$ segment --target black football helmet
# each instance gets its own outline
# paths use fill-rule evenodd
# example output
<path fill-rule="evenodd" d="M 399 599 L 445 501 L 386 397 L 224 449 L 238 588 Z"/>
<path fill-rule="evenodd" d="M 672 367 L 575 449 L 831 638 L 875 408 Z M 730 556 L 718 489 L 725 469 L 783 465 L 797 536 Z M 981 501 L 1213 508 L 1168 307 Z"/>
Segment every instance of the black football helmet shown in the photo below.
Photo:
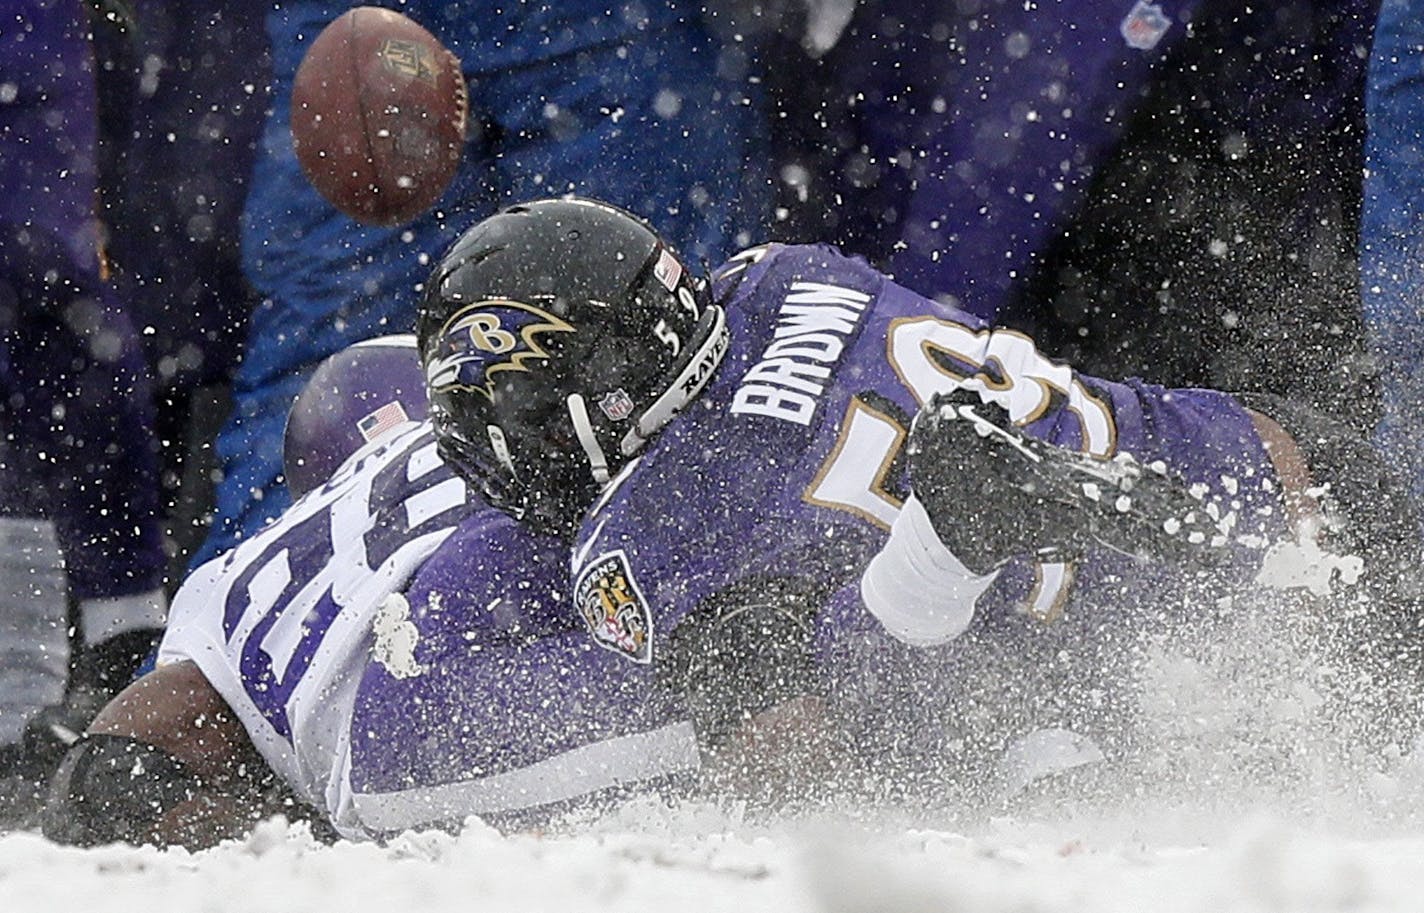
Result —
<path fill-rule="evenodd" d="M 567 197 L 512 206 L 473 226 L 456 241 L 429 278 L 417 326 L 433 421 L 443 458 L 496 505 L 540 529 L 568 536 L 608 482 L 660 429 L 702 391 L 727 351 L 729 339 L 723 310 L 711 302 L 708 283 L 689 269 L 666 242 L 641 219 L 610 204 Z"/>

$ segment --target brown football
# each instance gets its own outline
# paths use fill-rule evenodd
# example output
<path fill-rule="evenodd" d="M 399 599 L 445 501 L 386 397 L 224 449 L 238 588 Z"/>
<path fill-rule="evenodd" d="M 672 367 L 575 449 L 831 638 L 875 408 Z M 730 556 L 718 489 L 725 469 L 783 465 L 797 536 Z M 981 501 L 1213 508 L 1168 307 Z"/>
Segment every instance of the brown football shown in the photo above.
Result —
<path fill-rule="evenodd" d="M 418 23 L 395 11 L 363 5 L 349 10 L 322 30 L 303 57 L 293 84 L 291 126 L 295 153 L 306 175 L 322 196 L 351 218 L 370 224 L 396 226 L 425 212 L 445 191 L 459 166 L 469 102 L 459 60 Z"/>

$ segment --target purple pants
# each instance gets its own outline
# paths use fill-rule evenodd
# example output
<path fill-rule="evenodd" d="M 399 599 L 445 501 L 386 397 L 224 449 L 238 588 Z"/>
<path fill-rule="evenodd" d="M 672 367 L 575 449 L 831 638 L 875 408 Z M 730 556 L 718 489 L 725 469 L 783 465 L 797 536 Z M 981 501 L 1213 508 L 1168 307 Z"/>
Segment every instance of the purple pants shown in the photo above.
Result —
<path fill-rule="evenodd" d="M 74 596 L 81 598 L 122 596 L 154 589 L 160 584 L 164 561 L 158 517 L 157 461 L 151 386 L 129 310 L 105 280 L 102 267 L 103 231 L 97 212 L 96 152 L 98 137 L 95 76 L 84 4 L 79 0 L 17 0 L 0 16 L 0 297 L 0 515 L 43 517 L 56 523 Z"/>

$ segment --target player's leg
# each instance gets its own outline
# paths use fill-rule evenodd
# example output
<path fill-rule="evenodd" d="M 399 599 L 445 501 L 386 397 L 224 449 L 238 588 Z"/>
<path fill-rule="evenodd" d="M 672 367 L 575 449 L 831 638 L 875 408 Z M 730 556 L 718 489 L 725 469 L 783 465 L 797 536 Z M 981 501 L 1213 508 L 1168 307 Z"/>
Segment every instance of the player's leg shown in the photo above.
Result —
<path fill-rule="evenodd" d="M 103 281 L 95 206 L 97 130 L 94 75 L 84 3 L 21 2 L 11 11 L 21 26 L 0 33 L 0 82 L 14 90 L 0 114 L 0 328 L 0 507 L 11 549 L 6 550 L 0 624 L 10 677 L 0 712 L 0 743 L 11 743 L 16 730 L 64 693 L 67 620 L 64 585 L 58 585 L 60 554 L 69 592 L 80 601 L 87 648 L 162 623 L 160 584 L 163 558 L 156 514 L 157 488 L 150 393 L 135 331 L 124 308 Z M 125 667 L 99 686 L 116 688 L 144 647 L 124 651 Z M 28 687 L 14 683 L 14 675 L 31 676 Z M 31 727 L 31 736 L 43 736 L 47 727 Z M 43 764 L 27 748 L 28 762 Z"/>
<path fill-rule="evenodd" d="M 161 587 L 165 562 L 159 525 L 153 407 L 136 330 L 110 290 L 73 271 L 60 288 L 15 278 L 47 269 L 62 273 L 67 261 L 38 228 L 0 224 L 0 246 L 25 243 L 27 256 L 0 255 L 17 296 L 17 319 L 0 341 L 8 350 L 6 377 L 0 378 L 6 401 L 0 421 L 6 431 L 8 457 L 0 471 L 0 514 L 17 547 L 6 555 L 6 612 L 38 638 L 41 628 L 27 617 L 46 612 L 49 635 L 32 644 L 63 669 L 69 620 L 66 595 L 77 605 L 79 641 L 65 704 L 78 715 L 77 725 L 126 684 L 152 647 L 166 616 L 166 599 Z M 56 259 L 33 256 L 46 248 Z M 61 702 L 52 698 L 32 709 Z M 58 575 L 59 587 L 45 583 Z"/>
<path fill-rule="evenodd" d="M 254 297 L 241 272 L 238 246 L 241 211 L 268 97 L 269 64 L 261 18 L 245 0 L 145 0 L 141 3 L 105 4 L 107 14 L 96 16 L 92 30 L 99 70 L 100 180 L 112 280 L 132 309 L 150 369 L 156 399 L 166 551 L 170 570 L 177 576 L 206 533 L 212 498 L 213 438 L 225 411 L 225 400 Z"/>
<path fill-rule="evenodd" d="M 86 67 L 86 46 L 80 27 L 80 3 L 67 9 L 22 2 L 14 11 L 14 22 L 27 24 L 0 32 L 0 82 L 16 93 L 0 109 L 0 157 L 7 163 L 0 173 L 0 283 L 0 513 L 3 565 L 0 569 L 0 725 L 0 754 L 17 752 L 26 724 L 43 707 L 63 699 L 68 659 L 66 600 L 63 563 L 54 523 L 45 506 L 48 473 L 31 440 L 37 434 L 51 446 L 37 448 L 49 452 L 55 442 L 47 435 L 48 416 L 39 422 L 24 398 L 34 392 L 22 373 L 30 364 L 18 334 L 30 325 L 45 271 L 69 264 L 71 256 L 49 224 L 64 214 L 72 227 L 80 224 L 93 201 L 75 198 L 83 189 L 82 171 L 74 180 L 58 180 L 58 172 L 88 163 L 91 180 L 95 131 L 92 108 L 82 102 L 84 91 L 92 93 L 93 75 Z M 68 158 L 60 154 L 53 131 L 45 127 L 46 116 L 61 117 L 76 153 Z M 30 247 L 26 227 L 35 226 L 41 250 Z M 47 202 L 39 188 L 54 181 Z M 43 66 L 44 58 L 53 56 L 55 66 Z"/>
<path fill-rule="evenodd" d="M 106 699 L 126 685 L 155 643 L 166 617 L 167 602 L 163 587 L 166 564 L 161 531 L 153 391 L 138 333 L 125 304 L 107 285 L 101 291 L 93 323 L 67 342 L 61 335 L 46 355 L 59 360 L 69 353 L 84 354 L 69 363 L 83 365 L 72 372 L 51 372 L 70 392 L 55 399 L 65 419 L 53 421 L 50 430 L 66 443 L 54 465 L 59 477 L 53 489 L 57 499 L 54 511 L 71 593 L 78 607 L 81 651 L 77 658 L 80 681 Z"/>
<path fill-rule="evenodd" d="M 1302 485 L 1319 489 L 1311 499 L 1325 515 L 1322 536 L 1336 551 L 1369 556 L 1379 586 L 1413 587 L 1400 595 L 1413 596 L 1417 590 L 1419 510 L 1414 499 L 1407 494 L 1408 486 L 1399 466 L 1384 459 L 1376 447 L 1348 425 L 1308 405 L 1267 394 L 1239 394 L 1238 399 L 1280 431 L 1262 430 L 1263 437 L 1280 442 L 1284 434 L 1286 447 L 1271 446 L 1273 465 L 1289 491 Z"/>
<path fill-rule="evenodd" d="M 30 728 L 44 709 L 62 703 L 67 682 L 70 651 L 67 633 L 67 590 L 62 557 L 53 522 L 33 516 L 0 516 L 0 785 L 6 798 L 0 801 L 0 820 L 23 818 L 37 800 L 42 776 L 54 758 L 34 741 L 39 732 Z M 6 486 L 0 477 L 0 503 L 17 504 L 5 498 Z"/>
<path fill-rule="evenodd" d="M 1407 748 L 1420 732 L 1424 708 L 1424 589 L 1417 570 L 1424 562 L 1424 550 L 1419 539 L 1421 512 L 1397 464 L 1383 458 L 1377 446 L 1346 424 L 1307 405 L 1266 394 L 1242 394 L 1240 399 L 1287 437 L 1297 454 L 1293 470 L 1279 448 L 1272 447 L 1273 461 L 1282 479 L 1301 478 L 1309 493 L 1302 522 L 1327 553 L 1359 557 L 1363 563 L 1358 584 L 1347 592 L 1351 604 L 1328 607 L 1326 634 L 1335 640 L 1335 650 L 1374 685 L 1352 696 L 1358 716 L 1365 716 L 1370 743 Z M 1262 436 L 1280 438 L 1268 428 Z M 1288 498 L 1295 485 L 1287 485 Z"/>
<path fill-rule="evenodd" d="M 253 747 L 237 717 L 192 662 L 166 664 L 133 683 L 100 712 L 85 735 L 70 748 L 53 779 L 42 822 L 45 835 L 60 843 L 87 846 L 116 842 L 200 848 L 243 833 L 264 816 L 286 811 L 272 773 Z"/>
<path fill-rule="evenodd" d="M 1424 286 L 1424 237 L 1418 229 L 1424 213 L 1424 190 L 1419 179 L 1424 150 L 1418 126 L 1424 119 L 1424 84 L 1417 76 L 1424 62 L 1424 7 L 1416 0 L 1387 0 L 1381 3 L 1370 49 L 1366 95 L 1365 163 L 1359 244 L 1360 272 L 1360 305 L 1374 362 L 1380 372 L 1382 415 L 1376 433 L 1382 447 L 1397 464 L 1416 497 L 1424 496 L 1424 441 L 1419 432 L 1424 423 L 1424 327 L 1419 318 L 1418 293 Z"/>
<path fill-rule="evenodd" d="M 297 0 L 274 9 L 265 19 L 273 59 L 270 107 L 262 132 L 243 211 L 242 268 L 245 277 L 262 299 L 249 318 L 242 361 L 233 378 L 232 408 L 216 441 L 222 476 L 217 488 L 212 530 L 190 565 L 195 567 L 221 553 L 281 513 L 292 500 L 283 483 L 281 441 L 288 408 L 309 375 L 324 359 L 358 341 L 412 328 L 419 287 L 430 265 L 472 218 L 492 213 L 496 203 L 487 191 L 487 154 L 478 126 L 481 119 L 480 84 L 471 82 L 471 133 L 460 171 L 439 204 L 409 224 L 393 228 L 359 225 L 327 203 L 308 182 L 296 159 L 289 132 L 292 82 L 306 48 L 324 26 L 349 8 L 347 0 Z M 454 24 L 427 16 L 425 10 L 406 10 L 450 45 L 462 33 L 463 6 L 445 9 Z"/>

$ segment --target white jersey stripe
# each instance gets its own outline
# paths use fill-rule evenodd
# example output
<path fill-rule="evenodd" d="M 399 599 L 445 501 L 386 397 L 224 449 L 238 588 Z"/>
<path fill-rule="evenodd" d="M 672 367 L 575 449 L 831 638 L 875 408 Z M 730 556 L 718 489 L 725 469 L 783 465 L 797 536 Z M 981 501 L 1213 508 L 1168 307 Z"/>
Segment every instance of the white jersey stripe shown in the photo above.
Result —
<path fill-rule="evenodd" d="M 441 821 L 458 821 L 469 815 L 531 808 L 592 793 L 618 785 L 697 769 L 700 762 L 695 733 L 690 722 L 681 722 L 644 732 L 618 737 L 585 745 L 518 769 L 478 779 L 387 793 L 355 793 L 354 806 L 363 826 L 370 831 L 397 831 Z"/>
<path fill-rule="evenodd" d="M 438 445 L 432 440 L 429 444 L 414 451 L 407 465 L 407 479 L 413 482 L 427 474 L 441 467 L 443 463 L 438 454 Z"/>
<path fill-rule="evenodd" d="M 466 491 L 464 482 L 458 478 L 450 478 L 428 489 L 413 494 L 407 498 L 403 505 L 406 515 L 407 525 L 413 529 L 420 527 L 427 521 L 440 514 L 464 504 Z"/>

